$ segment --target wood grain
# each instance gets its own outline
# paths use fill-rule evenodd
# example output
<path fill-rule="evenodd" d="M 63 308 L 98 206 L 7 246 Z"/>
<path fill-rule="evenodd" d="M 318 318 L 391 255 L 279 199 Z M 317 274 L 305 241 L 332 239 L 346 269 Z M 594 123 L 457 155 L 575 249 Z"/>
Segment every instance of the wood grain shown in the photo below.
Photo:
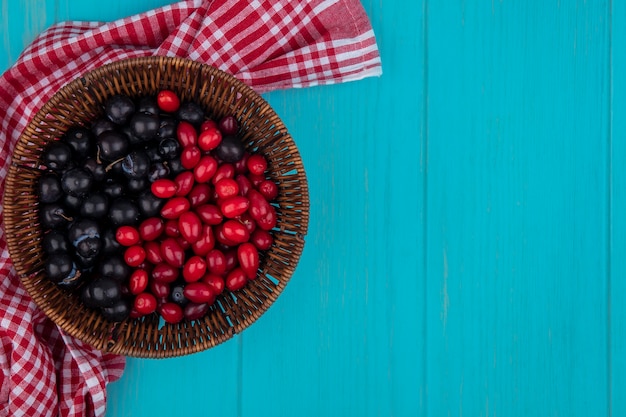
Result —
<path fill-rule="evenodd" d="M 610 348 L 607 360 L 609 367 L 610 384 L 608 393 L 612 416 L 626 415 L 626 399 L 623 394 L 626 389 L 626 279 L 626 237 L 625 233 L 626 229 L 626 56 L 622 53 L 626 44 L 626 3 L 613 1 L 610 25 L 611 39 L 611 108 L 611 125 L 610 162 L 611 178 L 610 199 L 611 203 L 609 216 L 610 226 L 610 279 L 608 291 L 609 331 Z"/>
<path fill-rule="evenodd" d="M 608 415 L 607 327 L 609 146 L 609 10 L 607 2 L 515 2 L 459 2 L 443 7 L 429 7 L 428 21 L 429 156 L 428 161 L 428 360 L 427 376 L 429 396 L 428 415 L 516 415 L 569 416 Z"/>
<path fill-rule="evenodd" d="M 207 352 L 172 360 L 129 360 L 123 379 L 109 387 L 109 417 L 166 415 L 289 416 L 293 415 L 370 416 L 625 416 L 626 334 L 626 216 L 626 57 L 622 52 L 626 35 L 626 3 L 612 1 L 485 1 L 470 0 L 385 2 L 366 0 L 364 4 L 376 32 L 383 62 L 384 77 L 348 84 L 266 94 L 298 143 L 309 178 L 311 205 L 310 231 L 301 263 L 281 298 L 257 323 L 233 340 Z M 6 69 L 28 42 L 50 22 L 68 19 L 110 20 L 168 3 L 164 0 L 112 1 L 96 5 L 75 0 L 19 1 L 0 0 L 0 70 Z"/>

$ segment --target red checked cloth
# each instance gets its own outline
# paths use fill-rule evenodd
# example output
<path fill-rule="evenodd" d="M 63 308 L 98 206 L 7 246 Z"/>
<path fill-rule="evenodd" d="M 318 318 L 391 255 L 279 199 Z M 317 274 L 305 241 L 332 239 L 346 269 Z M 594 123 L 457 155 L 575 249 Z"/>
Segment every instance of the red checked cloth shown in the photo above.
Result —
<path fill-rule="evenodd" d="M 359 0 L 253 0 L 188 0 L 110 23 L 88 22 L 65 22 L 53 26 L 40 35 L 23 53 L 16 64 L 0 78 L 0 181 L 6 177 L 9 156 L 21 132 L 40 107 L 62 86 L 87 71 L 119 59 L 152 55 L 180 56 L 211 64 L 234 75 L 260 92 L 288 88 L 343 82 L 381 74 L 381 64 L 372 28 Z M 19 283 L 8 256 L 4 233 L 0 229 L 0 273 L 3 279 L 0 285 L 0 414 L 16 416 L 102 416 L 105 412 L 107 384 L 121 377 L 124 366 L 123 358 L 97 351 L 64 334 L 38 310 Z"/>

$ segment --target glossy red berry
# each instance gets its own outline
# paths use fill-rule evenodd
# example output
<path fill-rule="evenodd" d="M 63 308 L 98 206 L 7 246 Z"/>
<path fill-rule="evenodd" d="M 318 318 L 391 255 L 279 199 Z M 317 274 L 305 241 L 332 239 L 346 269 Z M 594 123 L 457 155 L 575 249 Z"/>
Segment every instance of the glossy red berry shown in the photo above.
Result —
<path fill-rule="evenodd" d="M 191 244 L 195 243 L 201 237 L 202 227 L 202 223 L 200 219 L 194 212 L 189 211 L 181 214 L 178 220 L 178 225 L 181 235 L 185 240 Z"/>
<path fill-rule="evenodd" d="M 221 201 L 219 206 L 220 210 L 224 217 L 232 219 L 237 217 L 241 215 L 247 211 L 250 205 L 250 201 L 246 197 L 240 196 L 232 196 L 225 199 Z"/>
<path fill-rule="evenodd" d="M 263 155 L 258 154 L 254 154 L 249 156 L 247 160 L 246 165 L 250 173 L 254 175 L 263 175 L 266 170 L 268 165 L 267 161 Z"/>
<path fill-rule="evenodd" d="M 183 266 L 185 259 L 185 255 L 184 250 L 179 243 L 175 238 L 165 238 L 161 243 L 161 254 L 164 260 L 170 265 L 176 268 L 179 268 Z"/>
<path fill-rule="evenodd" d="M 194 177 L 197 183 L 204 183 L 208 182 L 217 171 L 218 164 L 215 158 L 209 155 L 206 155 L 201 157 L 201 158 L 195 166 L 194 164 Z"/>
<path fill-rule="evenodd" d="M 124 253 L 124 259 L 127 265 L 133 267 L 137 267 L 144 262 L 146 257 L 146 253 L 143 247 L 138 245 L 134 245 L 136 246 L 131 246 L 126 249 Z"/>
<path fill-rule="evenodd" d="M 263 180 L 257 187 L 258 191 L 260 192 L 267 201 L 271 201 L 277 198 L 279 191 L 278 187 L 274 181 L 270 180 Z"/>
<path fill-rule="evenodd" d="M 145 241 L 152 241 L 160 237 L 163 232 L 165 227 L 164 222 L 161 218 L 156 217 L 152 217 L 145 220 L 140 224 L 139 229 L 139 234 L 141 238 Z"/>
<path fill-rule="evenodd" d="M 226 258 L 223 252 L 217 249 L 213 249 L 207 254 L 206 259 L 207 269 L 211 274 L 221 276 L 226 272 Z"/>
<path fill-rule="evenodd" d="M 126 225 L 125 226 L 121 226 L 117 229 L 116 234 L 116 238 L 117 242 L 124 246 L 130 246 L 135 245 L 139 242 L 140 238 L 139 231 L 135 227 Z"/>
<path fill-rule="evenodd" d="M 239 187 L 238 183 L 233 179 L 229 178 L 225 178 L 218 181 L 215 185 L 215 191 L 219 198 L 223 199 L 239 195 Z"/>
<path fill-rule="evenodd" d="M 182 307 L 175 303 L 171 302 L 166 302 L 161 305 L 159 309 L 160 314 L 167 323 L 174 324 L 179 323 L 184 317 L 183 311 Z"/>
<path fill-rule="evenodd" d="M 183 277 L 186 282 L 195 282 L 199 280 L 203 277 L 206 272 L 206 262 L 204 258 L 198 255 L 194 255 L 188 259 L 184 265 L 182 272 Z"/>
<path fill-rule="evenodd" d="M 165 262 L 163 262 L 156 265 L 153 269 L 151 275 L 154 281 L 165 283 L 170 283 L 175 281 L 179 276 L 179 269 Z"/>
<path fill-rule="evenodd" d="M 141 293 L 147 289 L 149 280 L 149 276 L 147 271 L 143 269 L 136 269 L 131 275 L 129 279 L 129 285 L 128 285 L 130 293 L 134 295 Z"/>
<path fill-rule="evenodd" d="M 179 109 L 180 105 L 180 100 L 175 92 L 168 90 L 161 90 L 157 96 L 157 106 L 162 110 L 166 112 L 173 113 Z"/>
<path fill-rule="evenodd" d="M 209 273 L 202 277 L 201 281 L 207 284 L 211 289 L 216 296 L 220 294 L 224 291 L 225 285 L 224 278 L 218 275 Z"/>
<path fill-rule="evenodd" d="M 195 303 L 212 303 L 216 296 L 211 289 L 206 283 L 202 282 L 193 282 L 186 285 L 183 291 L 185 297 L 189 300 Z"/>
<path fill-rule="evenodd" d="M 147 261 L 154 265 L 163 262 L 160 252 L 160 244 L 155 241 L 144 242 L 144 248 L 146 252 L 146 261 Z"/>
<path fill-rule="evenodd" d="M 191 321 L 199 319 L 206 315 L 209 309 L 210 305 L 207 303 L 197 303 L 189 302 L 184 308 L 183 314 L 185 319 Z"/>
<path fill-rule="evenodd" d="M 259 255 L 258 250 L 252 243 L 247 242 L 240 244 L 237 250 L 237 255 L 240 267 L 246 274 L 247 278 L 251 280 L 256 278 L 259 265 Z"/>
<path fill-rule="evenodd" d="M 152 312 L 156 311 L 157 307 L 157 301 L 154 295 L 149 293 L 144 292 L 139 294 L 135 297 L 133 305 L 133 309 L 139 313 L 143 315 L 151 314 Z"/>
<path fill-rule="evenodd" d="M 206 204 L 195 208 L 196 213 L 205 224 L 210 225 L 217 225 L 221 223 L 223 219 L 222 211 L 216 206 L 211 204 Z"/>
<path fill-rule="evenodd" d="M 176 194 L 177 190 L 177 186 L 175 182 L 169 179 L 163 178 L 158 179 L 151 184 L 151 190 L 153 194 L 157 197 L 165 199 L 172 197 Z"/>
<path fill-rule="evenodd" d="M 194 145 L 184 147 L 181 153 L 181 165 L 186 169 L 190 170 L 195 168 L 201 160 L 202 156 L 200 149 Z"/>
<path fill-rule="evenodd" d="M 237 244 L 245 242 L 249 240 L 250 235 L 247 228 L 240 222 L 236 220 L 227 220 L 222 227 L 223 234 L 226 239 Z"/>
<path fill-rule="evenodd" d="M 220 144 L 222 139 L 222 135 L 220 131 L 216 128 L 208 128 L 203 130 L 198 137 L 198 145 L 201 150 L 206 151 L 210 151 L 216 148 Z"/>
<path fill-rule="evenodd" d="M 188 199 L 184 197 L 175 197 L 168 200 L 163 206 L 161 210 L 161 216 L 166 219 L 176 219 L 183 213 L 188 211 L 191 207 L 190 203 Z"/>
<path fill-rule="evenodd" d="M 273 243 L 273 239 L 272 235 L 268 231 L 258 228 L 256 228 L 251 234 L 250 238 L 250 242 L 255 245 L 258 249 L 262 251 L 266 251 L 270 249 Z"/>
<path fill-rule="evenodd" d="M 181 147 L 185 148 L 191 146 L 195 146 L 197 143 L 197 133 L 195 127 L 187 121 L 180 121 L 178 124 L 176 134 Z"/>
<path fill-rule="evenodd" d="M 175 195 L 178 196 L 184 197 L 190 192 L 194 185 L 194 177 L 192 172 L 188 171 L 184 171 L 178 174 L 174 180 L 177 188 Z"/>
<path fill-rule="evenodd" d="M 227 288 L 231 291 L 236 291 L 244 287 L 248 281 L 247 276 L 241 268 L 234 268 L 227 276 L 225 282 Z"/>

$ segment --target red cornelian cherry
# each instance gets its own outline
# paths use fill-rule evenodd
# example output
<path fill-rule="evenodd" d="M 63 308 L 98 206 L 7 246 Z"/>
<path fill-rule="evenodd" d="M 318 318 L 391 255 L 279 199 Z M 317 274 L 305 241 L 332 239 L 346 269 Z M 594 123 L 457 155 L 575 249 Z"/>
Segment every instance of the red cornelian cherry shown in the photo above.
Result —
<path fill-rule="evenodd" d="M 197 143 L 197 133 L 195 127 L 190 123 L 186 121 L 180 121 L 178 124 L 176 133 L 178 141 L 183 148 L 190 146 L 195 146 Z"/>
<path fill-rule="evenodd" d="M 165 302 L 160 306 L 159 311 L 160 314 L 167 323 L 174 324 L 179 323 L 184 317 L 184 315 L 182 307 L 175 303 L 171 302 Z"/>
<path fill-rule="evenodd" d="M 176 93 L 170 90 L 161 90 L 157 95 L 157 106 L 162 110 L 166 112 L 173 113 L 179 109 L 180 105 L 180 100 Z"/>
<path fill-rule="evenodd" d="M 200 219 L 194 212 L 189 211 L 181 214 L 178 220 L 178 224 L 181 235 L 188 243 L 192 244 L 199 240 L 201 236 L 202 228 L 202 223 Z"/>
<path fill-rule="evenodd" d="M 175 182 L 169 179 L 164 178 L 160 178 L 155 181 L 151 184 L 151 190 L 153 194 L 157 197 L 165 199 L 172 197 L 176 194 L 177 190 L 177 186 Z"/>
<path fill-rule="evenodd" d="M 263 175 L 266 170 L 268 165 L 266 158 L 259 154 L 254 154 L 249 156 L 247 160 L 246 165 L 250 173 L 254 175 Z"/>
<path fill-rule="evenodd" d="M 143 247 L 138 245 L 134 245 L 127 248 L 124 253 L 124 259 L 127 265 L 133 267 L 137 267 L 144 262 L 146 257 L 146 253 Z"/>
<path fill-rule="evenodd" d="M 139 229 L 139 234 L 141 238 L 145 241 L 152 241 L 160 237 L 164 230 L 164 221 L 160 218 L 156 217 L 152 217 L 145 220 L 140 224 Z"/>
<path fill-rule="evenodd" d="M 208 128 L 202 131 L 198 137 L 198 145 L 201 150 L 206 151 L 210 151 L 216 148 L 220 144 L 222 139 L 222 134 L 216 126 L 215 128 Z"/>
<path fill-rule="evenodd" d="M 186 298 L 192 302 L 197 303 L 204 303 L 211 302 L 215 299 L 215 295 L 209 285 L 203 282 L 193 282 L 186 285 L 183 291 Z"/>
<path fill-rule="evenodd" d="M 135 298 L 133 305 L 134 310 L 143 315 L 152 314 L 157 308 L 157 301 L 154 295 L 146 292 L 138 294 Z"/>
<path fill-rule="evenodd" d="M 130 246 L 135 245 L 139 242 L 140 238 L 139 232 L 136 228 L 132 226 L 125 225 L 119 227 L 116 232 L 116 238 L 117 242 L 124 246 Z"/>
<path fill-rule="evenodd" d="M 234 268 L 228 275 L 225 282 L 227 288 L 231 291 L 236 291 L 244 287 L 248 280 L 244 271 L 240 268 Z"/>
<path fill-rule="evenodd" d="M 189 283 L 194 282 L 199 280 L 203 277 L 206 272 L 206 262 L 204 258 L 198 255 L 194 255 L 187 260 L 183 267 L 182 274 L 185 281 Z"/>
<path fill-rule="evenodd" d="M 239 194 L 239 187 L 238 183 L 233 179 L 229 178 L 225 178 L 218 181 L 215 185 L 215 191 L 219 198 L 222 199 L 235 196 Z"/>
<path fill-rule="evenodd" d="M 177 188 L 175 195 L 184 197 L 190 192 L 194 185 L 194 177 L 192 172 L 188 171 L 184 171 L 178 174 L 174 180 Z"/>
<path fill-rule="evenodd" d="M 147 271 L 143 269 L 136 269 L 131 275 L 129 279 L 129 289 L 131 294 L 136 295 L 146 290 L 149 280 L 149 276 Z"/>
<path fill-rule="evenodd" d="M 193 169 L 197 166 L 200 161 L 202 157 L 202 153 L 198 147 L 194 145 L 190 145 L 183 148 L 181 155 L 181 164 L 184 168 L 189 170 Z"/>

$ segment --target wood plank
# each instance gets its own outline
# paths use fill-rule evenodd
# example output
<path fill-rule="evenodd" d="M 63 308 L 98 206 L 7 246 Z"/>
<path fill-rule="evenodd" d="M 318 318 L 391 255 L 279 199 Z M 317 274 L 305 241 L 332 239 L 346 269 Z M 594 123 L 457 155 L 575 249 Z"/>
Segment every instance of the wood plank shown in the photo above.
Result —
<path fill-rule="evenodd" d="M 626 389 L 626 282 L 624 278 L 626 274 L 626 205 L 626 129 L 626 57 L 623 53 L 626 43 L 626 3 L 613 1 L 612 5 L 611 24 L 612 33 L 611 40 L 612 63 L 611 74 L 612 85 L 611 98 L 612 111 L 611 116 L 611 208 L 610 215 L 611 237 L 610 270 L 611 274 L 610 287 L 609 323 L 610 329 L 610 392 L 611 416 L 626 415 L 626 399 L 623 394 Z"/>
<path fill-rule="evenodd" d="M 94 2 L 84 2 L 73 0 L 57 0 L 58 4 L 57 8 L 58 12 L 59 20 L 66 20 L 64 19 L 77 20 L 102 21 L 102 22 L 111 21 L 147 11 L 155 8 L 164 6 L 173 3 L 171 0 L 144 0 L 122 1 Z"/>
<path fill-rule="evenodd" d="M 20 1 L 6 0 L 0 0 L 0 74 L 4 72 L 11 65 L 15 62 L 24 48 L 35 39 L 35 38 L 41 31 L 54 22 L 55 16 L 56 4 L 56 0 L 47 0 L 43 1 L 35 0 L 24 0 Z"/>
<path fill-rule="evenodd" d="M 242 415 L 267 416 L 287 416 L 299 411 L 307 415 L 359 416 L 412 415 L 422 412 L 426 394 L 423 384 L 423 215 L 424 146 L 423 113 L 423 14 L 421 8 L 405 1 L 385 4 L 365 4 L 379 41 L 384 73 L 381 79 L 368 79 L 356 83 L 269 94 L 268 99 L 285 121 L 300 148 L 309 180 L 311 200 L 311 223 L 303 258 L 292 280 L 276 304 L 256 323 L 243 333 Z M 407 29 L 401 35 L 396 31 L 399 27 Z"/>
<path fill-rule="evenodd" d="M 427 350 L 428 415 L 517 416 L 540 414 L 544 416 L 607 415 L 607 334 L 608 174 L 609 8 L 607 2 L 501 2 L 457 1 L 444 4 L 429 2 L 428 21 L 428 235 L 427 248 L 428 292 Z"/>

